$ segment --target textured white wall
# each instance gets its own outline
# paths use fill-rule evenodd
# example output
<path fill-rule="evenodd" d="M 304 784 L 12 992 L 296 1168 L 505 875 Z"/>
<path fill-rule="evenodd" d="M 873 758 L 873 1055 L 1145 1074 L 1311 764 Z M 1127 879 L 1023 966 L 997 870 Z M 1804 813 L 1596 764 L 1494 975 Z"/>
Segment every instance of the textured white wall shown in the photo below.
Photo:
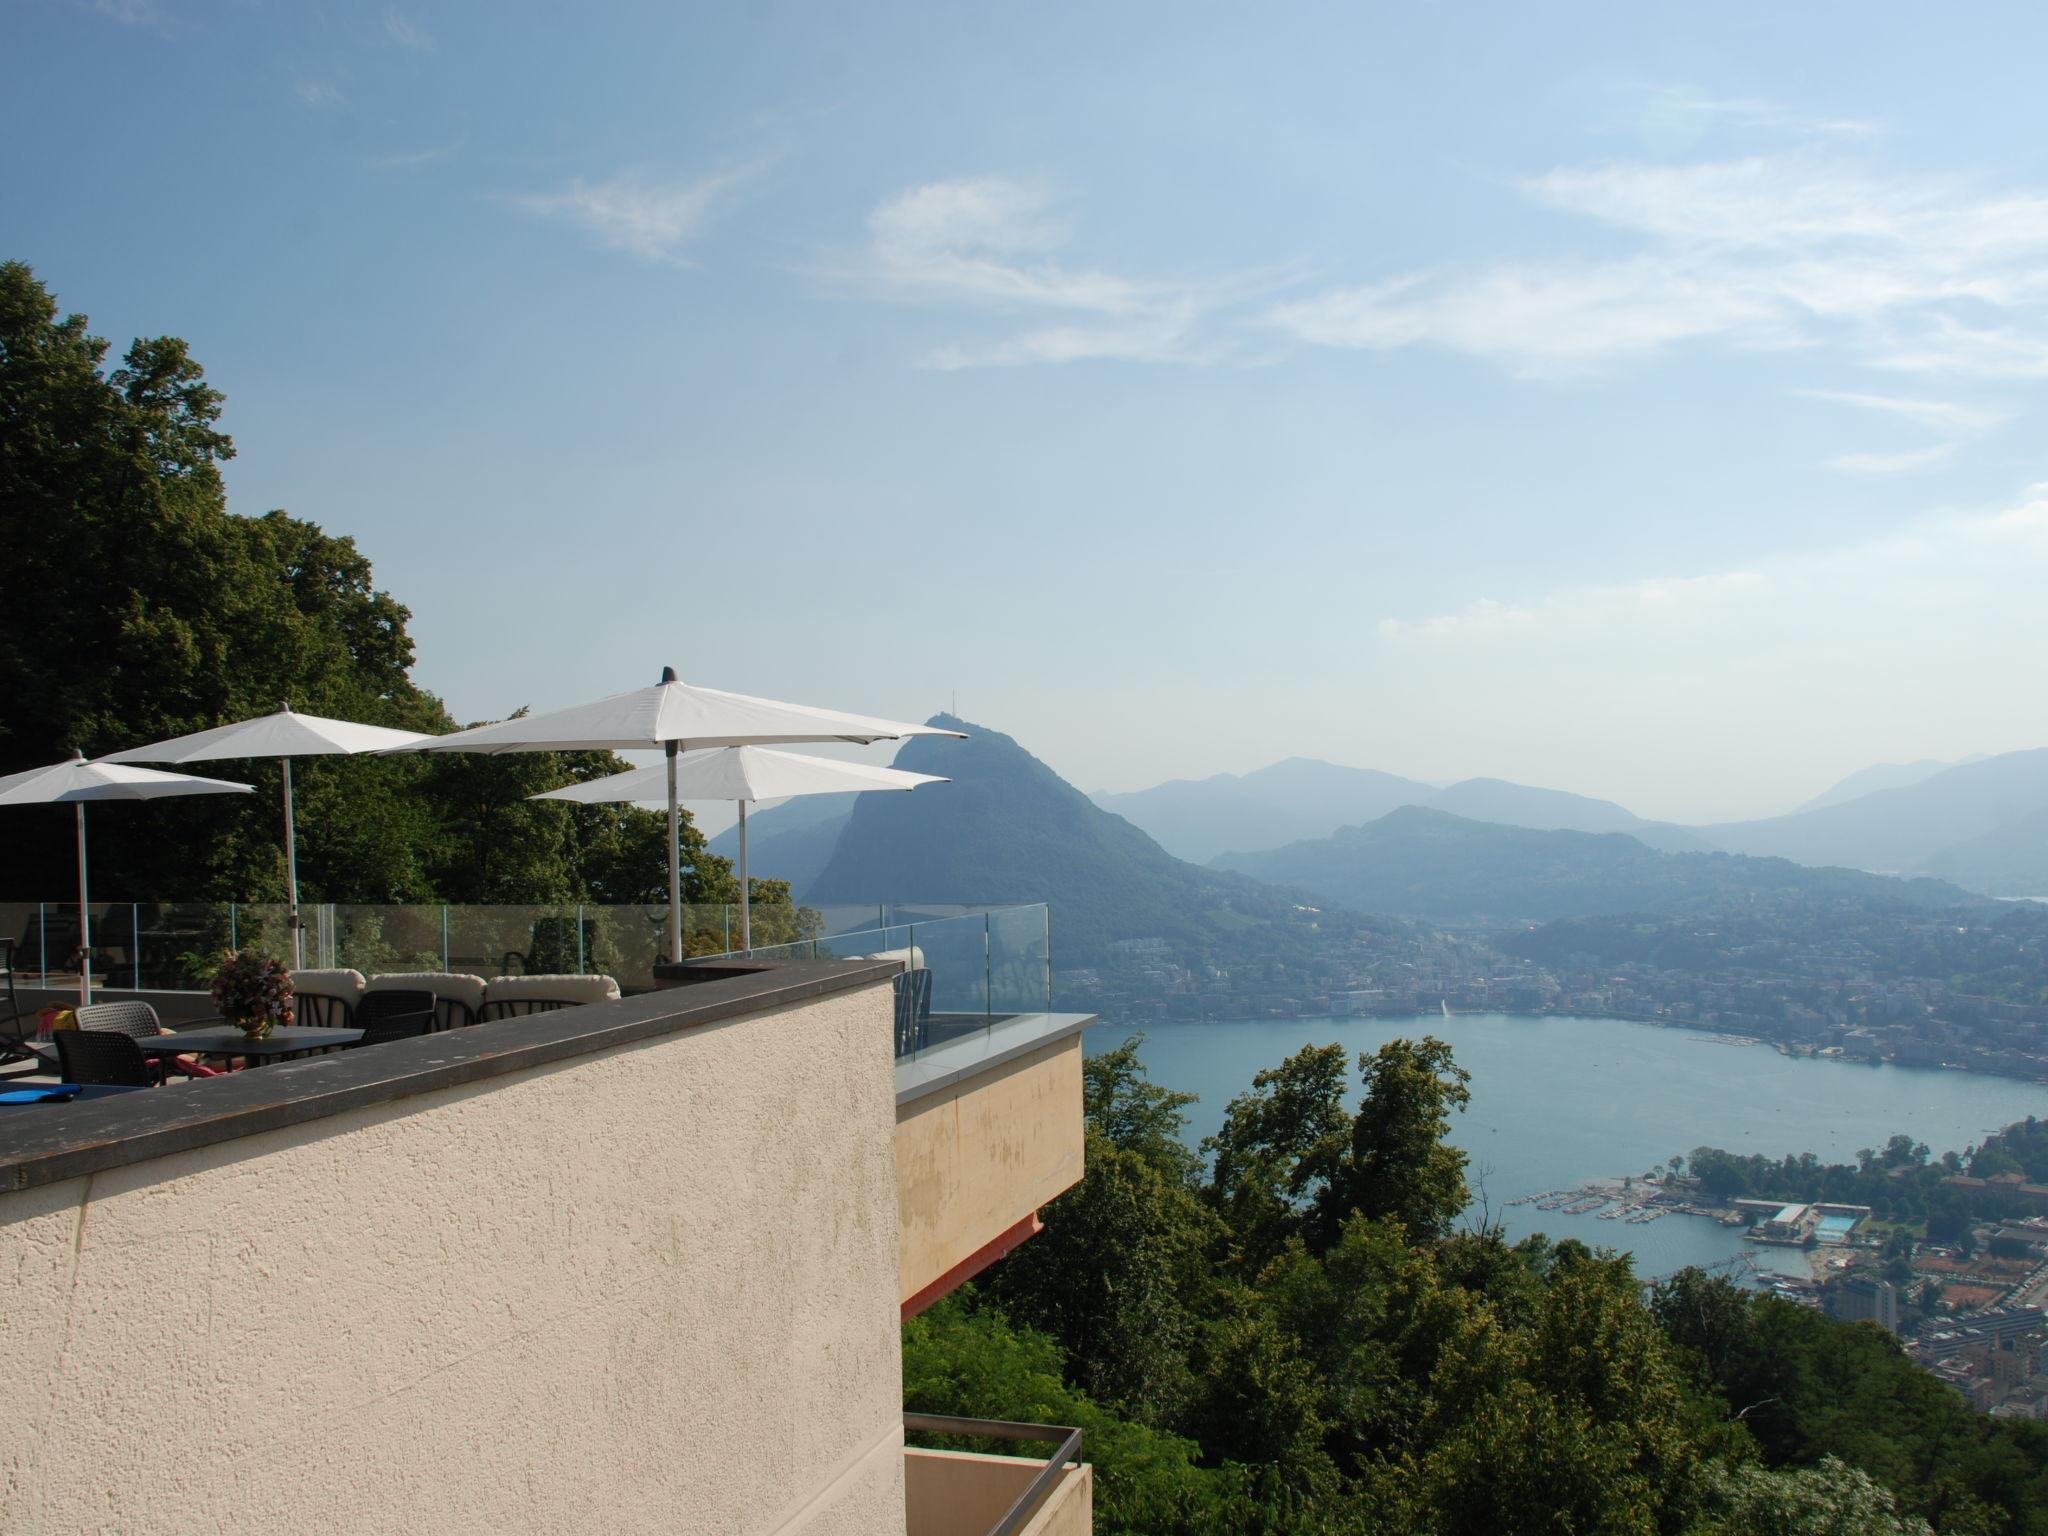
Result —
<path fill-rule="evenodd" d="M 8 1322 L 0 1395 L 0 1528 L 10 1532 L 785 1532 L 816 1536 L 903 1530 L 896 1184 L 889 989 L 874 986 L 610 1052 L 0 1198 L 0 1301 Z"/>

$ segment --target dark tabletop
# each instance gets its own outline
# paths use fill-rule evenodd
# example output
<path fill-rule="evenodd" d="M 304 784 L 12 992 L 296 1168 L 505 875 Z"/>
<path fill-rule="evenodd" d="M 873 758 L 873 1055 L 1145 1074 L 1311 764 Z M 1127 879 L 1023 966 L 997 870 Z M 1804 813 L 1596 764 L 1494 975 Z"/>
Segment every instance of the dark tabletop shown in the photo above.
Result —
<path fill-rule="evenodd" d="M 365 1031 L 357 1029 L 323 1028 L 308 1026 L 286 1026 L 274 1028 L 266 1038 L 251 1040 L 237 1027 L 229 1025 L 197 1028 L 136 1041 L 144 1055 L 209 1054 L 251 1057 L 285 1054 L 351 1044 L 361 1040 Z"/>

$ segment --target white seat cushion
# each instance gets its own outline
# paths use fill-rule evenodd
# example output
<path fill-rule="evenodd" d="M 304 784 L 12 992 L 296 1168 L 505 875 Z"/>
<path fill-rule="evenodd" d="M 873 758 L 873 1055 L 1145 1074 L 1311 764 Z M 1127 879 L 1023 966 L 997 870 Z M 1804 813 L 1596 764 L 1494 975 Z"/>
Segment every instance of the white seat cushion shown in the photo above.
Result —
<path fill-rule="evenodd" d="M 352 1005 L 362 997 L 366 989 L 365 977 L 355 969 L 337 969 L 299 969 L 291 973 L 295 993 L 308 996 L 317 996 L 338 998 Z"/>

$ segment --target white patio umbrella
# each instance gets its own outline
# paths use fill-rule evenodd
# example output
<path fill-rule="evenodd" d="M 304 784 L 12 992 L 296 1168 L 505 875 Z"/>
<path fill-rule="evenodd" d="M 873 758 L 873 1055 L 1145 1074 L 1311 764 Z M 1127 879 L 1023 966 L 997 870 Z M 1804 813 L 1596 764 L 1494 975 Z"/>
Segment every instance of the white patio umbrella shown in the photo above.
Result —
<path fill-rule="evenodd" d="M 535 751 L 663 749 L 666 753 L 669 868 L 668 956 L 677 960 L 681 951 L 679 816 L 675 779 L 678 754 L 691 749 L 764 744 L 840 741 L 864 744 L 879 740 L 931 735 L 965 737 L 955 731 L 752 697 L 681 683 L 673 667 L 666 667 L 659 684 L 539 715 L 515 718 L 437 737 L 394 750 L 505 752 Z"/>
<path fill-rule="evenodd" d="M 307 756 L 349 755 L 393 750 L 428 738 L 420 733 L 296 713 L 286 704 L 276 713 L 110 754 L 97 761 L 113 763 L 142 762 L 188 763 L 243 758 L 279 758 L 282 770 L 284 827 L 288 880 L 288 923 L 291 933 L 293 967 L 300 965 L 301 949 L 291 758 Z"/>
<path fill-rule="evenodd" d="M 747 843 L 747 814 L 749 803 L 811 795 L 886 790 L 908 791 L 924 784 L 949 782 L 943 777 L 741 745 L 679 758 L 671 765 L 654 765 L 535 795 L 530 799 L 593 803 L 661 804 L 665 781 L 673 785 L 677 799 L 735 801 L 738 806 L 739 875 L 742 898 L 742 950 L 751 951 L 750 908 Z"/>
<path fill-rule="evenodd" d="M 253 792 L 250 785 L 84 760 L 82 753 L 75 753 L 73 758 L 57 764 L 0 778 L 0 805 L 73 803 L 76 813 L 80 946 L 83 953 L 80 976 L 80 1004 L 91 1003 L 91 941 L 88 898 L 85 804 L 90 801 L 123 800 L 129 801 L 198 795 Z"/>

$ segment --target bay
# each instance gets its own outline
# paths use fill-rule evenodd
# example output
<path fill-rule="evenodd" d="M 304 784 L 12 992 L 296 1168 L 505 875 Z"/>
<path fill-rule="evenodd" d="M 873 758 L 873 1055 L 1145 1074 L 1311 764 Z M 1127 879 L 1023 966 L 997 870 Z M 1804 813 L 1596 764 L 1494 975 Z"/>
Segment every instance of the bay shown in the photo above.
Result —
<path fill-rule="evenodd" d="M 1447 1041 L 1470 1078 L 1471 1104 L 1455 1119 L 1450 1139 L 1472 1157 L 1467 1179 L 1512 1240 L 1539 1231 L 1633 1253 L 1645 1279 L 1748 1255 L 1762 1270 L 1805 1276 L 1808 1260 L 1802 1251 L 1755 1244 L 1707 1219 L 1673 1214 L 1641 1226 L 1505 1202 L 1594 1180 L 1638 1174 L 1703 1145 L 1776 1157 L 1810 1151 L 1829 1163 L 1847 1161 L 1902 1130 L 1939 1153 L 1964 1149 L 2015 1120 L 2048 1112 L 2048 1091 L 2043 1085 L 1977 1074 L 1788 1057 L 1765 1045 L 1728 1043 L 1714 1036 L 1626 1021 L 1578 1017 L 1477 1014 L 1396 1019 L 1342 1018 L 1148 1025 L 1140 1054 L 1153 1082 L 1201 1096 L 1186 1112 L 1190 1145 L 1220 1128 L 1229 1099 L 1248 1090 L 1253 1075 L 1307 1045 L 1342 1044 L 1354 1059 L 1391 1039 L 1432 1034 Z M 1101 1024 L 1087 1032 L 1088 1053 L 1113 1048 L 1134 1031 Z"/>

